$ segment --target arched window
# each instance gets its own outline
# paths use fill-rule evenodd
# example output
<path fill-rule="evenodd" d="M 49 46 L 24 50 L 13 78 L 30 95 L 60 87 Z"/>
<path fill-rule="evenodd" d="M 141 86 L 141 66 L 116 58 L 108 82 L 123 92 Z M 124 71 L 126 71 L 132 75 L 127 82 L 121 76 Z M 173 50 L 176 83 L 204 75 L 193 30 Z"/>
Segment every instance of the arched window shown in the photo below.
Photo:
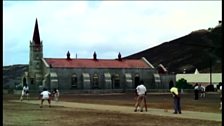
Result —
<path fill-rule="evenodd" d="M 95 73 L 93 76 L 93 81 L 92 85 L 93 83 L 92 87 L 95 89 L 99 88 L 99 79 L 98 74 Z"/>
<path fill-rule="evenodd" d="M 105 84 L 104 82 L 104 88 L 107 89 L 111 89 L 112 87 L 112 81 L 111 74 L 109 73 L 104 73 L 104 80 Z"/>
<path fill-rule="evenodd" d="M 77 75 L 75 74 L 72 75 L 71 86 L 73 88 L 77 88 L 78 86 L 78 82 Z"/>
<path fill-rule="evenodd" d="M 132 76 L 131 73 L 125 73 L 125 88 L 129 88 L 129 89 L 133 88 L 132 80 Z"/>
<path fill-rule="evenodd" d="M 39 69 L 40 67 L 40 63 L 38 63 L 40 62 L 36 63 L 36 68 Z"/>
<path fill-rule="evenodd" d="M 40 59 L 39 54 L 36 54 L 35 57 L 38 61 Z"/>
<path fill-rule="evenodd" d="M 115 90 L 116 89 L 120 88 L 120 78 L 119 74 L 115 74 L 113 79 L 114 85 Z"/>

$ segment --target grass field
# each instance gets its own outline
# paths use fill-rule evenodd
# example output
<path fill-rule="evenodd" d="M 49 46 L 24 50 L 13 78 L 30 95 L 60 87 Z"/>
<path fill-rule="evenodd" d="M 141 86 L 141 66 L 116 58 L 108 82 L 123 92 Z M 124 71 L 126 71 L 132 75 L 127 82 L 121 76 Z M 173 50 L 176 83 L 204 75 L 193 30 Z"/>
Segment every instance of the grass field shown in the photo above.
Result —
<path fill-rule="evenodd" d="M 46 107 L 42 108 L 39 108 L 39 105 L 32 104 L 28 104 L 23 102 L 11 102 L 8 100 L 19 99 L 19 96 L 14 95 L 3 95 L 3 125 L 6 126 L 71 126 L 193 126 L 191 125 L 200 126 L 221 126 L 221 122 L 200 120 L 194 119 L 185 119 L 170 117 L 158 116 L 146 114 L 128 114 L 117 112 L 107 111 L 103 111 L 91 109 L 78 109 L 55 106 L 53 106 L 50 108 Z M 126 106 L 134 106 L 135 101 L 134 94 L 127 94 L 105 95 L 75 95 L 61 94 L 60 100 L 73 102 L 102 104 Z M 219 94 L 209 94 L 203 99 L 198 100 L 194 100 L 192 94 L 184 94 L 181 98 L 182 111 L 186 110 L 206 112 L 221 113 L 219 109 Z M 171 109 L 173 101 L 171 94 L 148 94 L 147 99 L 148 106 L 152 108 Z M 32 96 L 31 99 L 37 99 L 37 96 Z"/>

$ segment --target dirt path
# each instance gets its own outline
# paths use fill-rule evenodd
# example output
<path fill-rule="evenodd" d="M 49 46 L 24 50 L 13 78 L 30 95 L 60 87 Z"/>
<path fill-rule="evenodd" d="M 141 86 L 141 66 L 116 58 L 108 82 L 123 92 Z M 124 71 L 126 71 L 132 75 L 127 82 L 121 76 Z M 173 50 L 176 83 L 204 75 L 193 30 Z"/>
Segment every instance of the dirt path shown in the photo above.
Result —
<path fill-rule="evenodd" d="M 107 111 L 115 111 L 123 113 L 127 113 L 144 114 L 148 114 L 162 116 L 167 116 L 180 118 L 197 119 L 203 120 L 218 121 L 222 121 L 222 114 L 220 113 L 212 113 L 204 112 L 186 111 L 182 111 L 182 114 L 173 114 L 173 110 L 168 110 L 168 112 L 165 112 L 164 109 L 162 109 L 148 108 L 148 112 L 134 112 L 134 107 L 126 106 L 105 105 L 95 104 L 84 103 L 68 102 L 61 101 L 57 103 L 53 101 L 52 102 L 52 106 L 59 106 L 75 108 L 91 109 Z M 34 100 L 26 101 L 24 100 L 23 102 L 25 103 L 40 104 L 40 101 L 38 100 Z M 11 100 L 14 102 L 22 102 L 18 100 L 17 100 Z M 46 100 L 44 104 L 45 105 L 47 105 L 48 104 Z"/>

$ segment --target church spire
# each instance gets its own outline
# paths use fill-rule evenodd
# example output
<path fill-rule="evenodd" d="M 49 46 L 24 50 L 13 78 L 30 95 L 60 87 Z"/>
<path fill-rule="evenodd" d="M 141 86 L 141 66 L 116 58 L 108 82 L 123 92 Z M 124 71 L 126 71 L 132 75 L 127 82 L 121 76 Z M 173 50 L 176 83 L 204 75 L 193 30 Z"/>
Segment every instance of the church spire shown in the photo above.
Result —
<path fill-rule="evenodd" d="M 36 42 L 34 43 L 39 45 L 40 43 L 40 38 L 38 26 L 37 17 L 36 20 L 33 36 L 33 41 Z"/>

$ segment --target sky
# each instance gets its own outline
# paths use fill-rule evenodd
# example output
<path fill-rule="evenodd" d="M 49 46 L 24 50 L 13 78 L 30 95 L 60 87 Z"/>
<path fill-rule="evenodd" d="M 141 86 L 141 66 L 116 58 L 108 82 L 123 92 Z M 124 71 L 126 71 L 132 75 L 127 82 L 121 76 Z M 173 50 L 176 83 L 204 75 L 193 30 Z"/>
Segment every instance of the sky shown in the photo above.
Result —
<path fill-rule="evenodd" d="M 222 20 L 222 2 L 221 1 L 3 1 L 3 66 L 19 64 L 29 64 L 29 45 L 32 40 L 36 18 L 37 18 L 39 28 L 40 38 L 43 42 L 43 58 L 65 58 L 68 51 L 70 52 L 72 58 L 92 58 L 95 51 L 98 59 L 116 59 L 120 51 L 122 58 L 150 48 L 157 46 L 161 44 L 186 35 L 191 33 L 193 31 L 201 29 L 207 29 L 218 25 L 218 21 Z"/>

